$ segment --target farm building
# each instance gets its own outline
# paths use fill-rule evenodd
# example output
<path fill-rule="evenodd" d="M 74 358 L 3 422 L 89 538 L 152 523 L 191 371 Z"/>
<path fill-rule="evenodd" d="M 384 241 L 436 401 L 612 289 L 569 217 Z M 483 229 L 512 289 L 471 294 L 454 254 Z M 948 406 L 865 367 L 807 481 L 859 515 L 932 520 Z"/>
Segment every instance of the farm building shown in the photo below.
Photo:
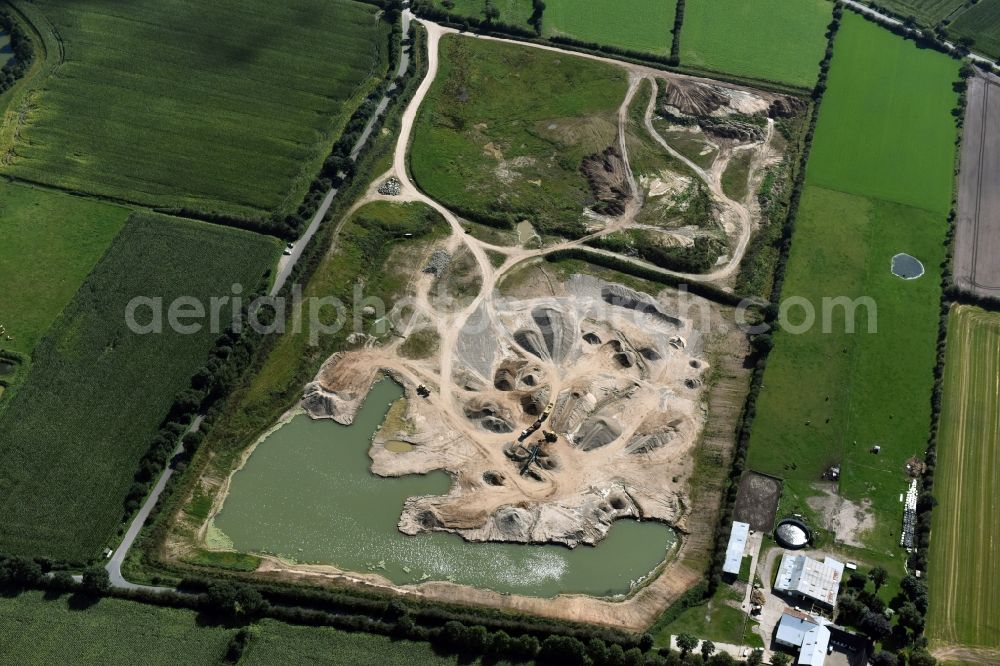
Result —
<path fill-rule="evenodd" d="M 723 568 L 723 573 L 735 576 L 739 575 L 750 528 L 749 524 L 744 522 L 734 521 L 732 527 Z"/>
<path fill-rule="evenodd" d="M 801 597 L 802 599 L 818 603 L 830 609 L 834 608 L 843 574 L 844 564 L 827 556 L 822 563 L 804 555 L 794 555 L 786 552 L 782 558 L 774 588 L 775 591 Z"/>
<path fill-rule="evenodd" d="M 776 643 L 799 650 L 798 658 L 795 663 L 802 665 L 815 666 L 822 666 L 826 657 L 830 641 L 831 634 L 826 621 L 818 619 L 800 611 L 788 609 L 783 614 L 777 627 L 775 638 Z"/>

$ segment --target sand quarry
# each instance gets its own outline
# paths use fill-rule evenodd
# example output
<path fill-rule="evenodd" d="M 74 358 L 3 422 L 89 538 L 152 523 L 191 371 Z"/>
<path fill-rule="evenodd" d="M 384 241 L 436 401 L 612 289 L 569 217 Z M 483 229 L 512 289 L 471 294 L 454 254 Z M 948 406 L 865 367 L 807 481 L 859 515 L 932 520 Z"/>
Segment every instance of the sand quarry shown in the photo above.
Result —
<path fill-rule="evenodd" d="M 409 499 L 398 525 L 408 535 L 430 530 L 451 530 L 470 540 L 561 543 L 569 546 L 598 543 L 618 517 L 652 518 L 680 525 L 689 509 L 687 483 L 691 470 L 691 451 L 705 420 L 702 395 L 708 365 L 699 333 L 690 322 L 666 312 L 653 298 L 624 286 L 574 274 L 560 297 L 488 300 L 479 305 L 438 356 L 422 361 L 404 360 L 387 349 L 346 352 L 332 357 L 306 391 L 303 404 L 311 416 L 348 423 L 377 373 L 387 371 L 407 389 L 406 414 L 388 422 L 375 437 L 370 452 L 373 473 L 393 476 L 444 469 L 455 478 L 450 494 Z M 447 364 L 451 376 L 440 375 Z"/>

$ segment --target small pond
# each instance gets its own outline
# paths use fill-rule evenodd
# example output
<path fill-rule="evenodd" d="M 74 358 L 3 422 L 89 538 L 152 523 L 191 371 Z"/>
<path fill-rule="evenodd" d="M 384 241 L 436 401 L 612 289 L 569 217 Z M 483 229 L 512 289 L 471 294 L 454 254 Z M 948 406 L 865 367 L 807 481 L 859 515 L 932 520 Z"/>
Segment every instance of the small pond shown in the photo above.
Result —
<path fill-rule="evenodd" d="M 892 259 L 891 269 L 893 274 L 903 279 L 915 279 L 921 277 L 924 273 L 924 267 L 922 263 L 914 257 L 905 253 L 901 253 L 895 255 Z"/>
<path fill-rule="evenodd" d="M 580 546 L 573 550 L 557 545 L 533 545 L 468 542 L 448 532 L 406 536 L 396 529 L 404 500 L 410 496 L 447 493 L 451 478 L 443 472 L 388 479 L 371 474 L 367 450 L 391 403 L 402 397 L 401 387 L 387 379 L 377 382 L 350 427 L 300 414 L 261 441 L 244 466 L 234 477 L 223 508 L 214 523 L 239 551 L 276 554 L 298 562 L 331 564 L 348 571 L 376 572 L 398 584 L 441 579 L 504 592 L 541 596 L 570 592 L 604 595 L 628 592 L 631 583 L 659 565 L 677 537 L 667 526 L 653 522 L 619 521 L 597 547 Z"/>

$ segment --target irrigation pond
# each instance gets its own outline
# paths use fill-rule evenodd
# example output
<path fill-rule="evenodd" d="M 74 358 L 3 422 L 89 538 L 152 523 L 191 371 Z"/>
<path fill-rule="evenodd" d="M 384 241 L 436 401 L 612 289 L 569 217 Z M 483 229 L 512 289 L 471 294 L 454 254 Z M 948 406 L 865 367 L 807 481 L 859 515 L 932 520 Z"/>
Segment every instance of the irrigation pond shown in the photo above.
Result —
<path fill-rule="evenodd" d="M 632 582 L 651 572 L 663 559 L 677 537 L 667 526 L 653 522 L 619 521 L 597 547 L 581 546 L 571 550 L 563 546 L 490 543 L 471 543 L 449 532 L 408 536 L 398 532 L 397 523 L 406 497 L 447 493 L 451 478 L 443 472 L 387 479 L 371 474 L 367 449 L 393 401 L 403 398 L 402 389 L 388 378 L 376 382 L 351 427 L 298 414 L 259 443 L 244 467 L 234 477 L 222 511 L 216 516 L 214 525 L 239 551 L 272 554 L 301 563 L 330 564 L 346 571 L 377 573 L 400 585 L 428 580 L 443 580 L 510 593 L 549 597 L 561 593 L 582 593 L 600 596 L 627 593 Z"/>

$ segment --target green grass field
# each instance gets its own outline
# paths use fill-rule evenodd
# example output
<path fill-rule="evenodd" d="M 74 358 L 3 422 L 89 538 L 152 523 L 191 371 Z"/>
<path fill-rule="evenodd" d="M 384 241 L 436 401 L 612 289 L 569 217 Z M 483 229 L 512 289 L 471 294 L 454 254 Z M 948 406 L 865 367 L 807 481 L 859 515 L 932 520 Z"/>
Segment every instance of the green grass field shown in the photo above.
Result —
<path fill-rule="evenodd" d="M 190 0 L 139 0 L 127 4 L 104 0 L 38 0 L 28 13 L 51 23 L 60 44 L 48 57 L 65 60 L 32 80 L 8 108 L 0 138 L 5 174 L 154 206 L 187 207 L 251 216 L 295 208 L 359 99 L 385 70 L 388 25 L 376 23 L 374 6 L 344 0 L 304 0 L 250 5 L 234 0 L 207 3 Z"/>
<path fill-rule="evenodd" d="M 935 25 L 943 19 L 952 15 L 968 4 L 968 0 L 882 0 L 881 4 L 904 17 L 911 16 L 928 25 Z"/>
<path fill-rule="evenodd" d="M 687 0 L 681 32 L 681 63 L 686 66 L 702 68 L 739 76 L 768 80 L 810 89 L 816 82 L 826 43 L 825 30 L 832 18 L 832 4 L 824 0 Z"/>
<path fill-rule="evenodd" d="M 2 182 L 0 186 L 0 216 L 3 242 L 0 246 L 0 322 L 8 333 L 0 338 L 0 349 L 29 354 L 64 307 L 125 222 L 129 213 L 127 209 L 51 191 Z M 14 340 L 5 340 L 9 334 Z"/>
<path fill-rule="evenodd" d="M 0 509 L 5 527 L 0 533 L 0 552 L 82 561 L 98 556 L 116 529 L 123 514 L 123 501 L 137 466 L 178 391 L 187 387 L 194 371 L 204 363 L 218 333 L 205 329 L 189 336 L 171 332 L 164 313 L 164 334 L 136 335 L 127 328 L 125 306 L 136 295 L 162 297 L 165 309 L 178 296 L 193 296 L 205 303 L 210 295 L 229 295 L 232 283 L 242 283 L 250 294 L 281 249 L 274 239 L 226 228 L 156 216 L 136 216 L 124 227 L 41 342 L 35 348 L 31 371 L 0 417 Z"/>
<path fill-rule="evenodd" d="M 110 666 L 196 664 L 221 664 L 236 629 L 200 623 L 197 612 L 184 609 L 174 609 L 111 598 L 102 599 L 94 606 L 80 610 L 72 608 L 67 597 L 49 600 L 40 592 L 27 592 L 14 597 L 4 597 L 0 606 L 0 651 L 6 663 L 26 666 L 62 663 L 98 663 Z M 348 633 L 325 627 L 303 627 L 266 620 L 253 625 L 250 644 L 239 664 L 279 664 L 291 666 L 309 664 L 390 666 L 415 664 L 456 664 L 456 658 L 439 657 L 427 643 L 396 641 L 384 636 L 361 633 Z"/>
<path fill-rule="evenodd" d="M 540 233 L 582 234 L 582 213 L 592 194 L 579 169 L 583 157 L 612 145 L 616 139 L 616 111 L 626 93 L 625 71 L 605 64 L 526 47 L 449 35 L 441 40 L 441 69 L 421 108 L 415 126 L 409 165 L 420 188 L 457 212 L 505 225 L 528 218 Z"/>
<path fill-rule="evenodd" d="M 561 36 L 659 55 L 669 55 L 673 38 L 672 33 L 676 10 L 676 0 L 588 0 L 584 10 L 578 0 L 546 0 L 546 7 L 543 17 L 543 32 L 546 37 Z"/>
<path fill-rule="evenodd" d="M 836 46 L 829 84 L 808 167 L 807 185 L 800 205 L 781 300 L 797 297 L 812 305 L 817 323 L 801 335 L 788 330 L 776 332 L 757 407 L 748 459 L 751 468 L 785 478 L 784 510 L 804 510 L 803 499 L 819 493 L 812 487 L 829 465 L 841 463 L 840 494 L 853 502 L 871 501 L 876 527 L 860 537 L 868 549 L 857 557 L 901 574 L 899 494 L 906 490 L 905 462 L 912 456 L 921 458 L 927 442 L 940 295 L 940 265 L 944 256 L 956 129 L 948 111 L 956 98 L 950 87 L 959 66 L 944 56 L 921 50 L 847 12 Z M 830 308 L 831 316 L 823 316 L 823 297 L 871 298 L 877 313 L 877 332 L 869 334 L 870 309 L 857 308 L 854 333 L 846 334 L 844 308 Z M 891 256 L 906 251 L 923 262 L 927 273 L 917 280 L 905 281 L 890 274 Z M 893 149 L 878 133 L 889 132 L 906 146 Z M 791 324 L 803 323 L 803 308 L 789 309 Z M 882 447 L 879 456 L 868 452 L 876 443 Z M 930 107 L 938 112 L 910 111 L 914 107 Z M 876 106 L 859 103 L 868 98 L 880 101 Z"/>
<path fill-rule="evenodd" d="M 994 537 L 996 522 L 996 489 L 1000 481 L 1000 403 L 997 379 L 1000 374 L 1000 315 L 967 306 L 955 306 L 950 314 L 944 383 L 944 396 L 940 421 L 934 494 L 940 504 L 934 509 L 929 568 L 930 606 L 928 617 L 928 638 L 948 644 L 1000 648 L 1000 628 L 994 620 L 1000 612 L 1000 604 L 993 584 L 983 584 L 1000 576 L 1000 545 Z"/>
<path fill-rule="evenodd" d="M 981 0 L 977 4 L 960 14 L 949 29 L 949 35 L 954 38 L 969 37 L 974 40 L 973 50 L 987 55 L 993 58 L 1000 58 L 1000 0 Z"/>
<path fill-rule="evenodd" d="M 543 37 L 559 36 L 657 55 L 669 55 L 672 43 L 672 33 L 676 9 L 676 0 L 588 0 L 584 8 L 578 0 L 546 0 L 543 18 Z M 528 20 L 533 10 L 531 0 L 492 0 L 492 4 L 500 13 L 499 21 L 529 29 Z M 486 0 L 454 0 L 450 9 L 440 0 L 434 0 L 434 6 L 456 15 L 482 18 Z"/>
<path fill-rule="evenodd" d="M 903 40 L 852 12 L 845 12 L 841 29 L 837 35 L 835 53 L 807 171 L 809 184 L 905 204 L 944 214 L 949 210 L 952 190 L 955 129 L 950 114 L 957 101 L 950 87 L 958 78 L 959 63 L 930 49 L 918 49 L 912 42 Z"/>

